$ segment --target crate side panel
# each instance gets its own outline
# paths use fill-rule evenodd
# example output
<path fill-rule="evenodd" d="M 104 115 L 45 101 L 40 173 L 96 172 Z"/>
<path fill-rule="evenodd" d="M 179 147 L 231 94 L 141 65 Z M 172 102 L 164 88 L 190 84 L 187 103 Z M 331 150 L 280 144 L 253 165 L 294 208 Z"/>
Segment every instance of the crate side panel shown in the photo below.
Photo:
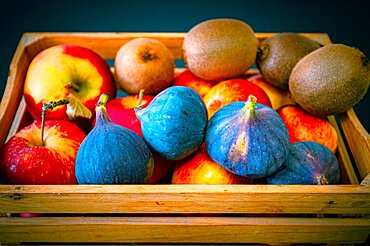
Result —
<path fill-rule="evenodd" d="M 151 185 L 111 186 L 106 187 L 94 186 L 47 186 L 40 189 L 36 186 L 28 190 L 28 186 L 15 186 L 9 190 L 9 186 L 3 185 L 0 189 L 0 213 L 153 213 L 171 214 L 182 213 L 193 213 L 236 214 L 242 213 L 285 214 L 289 213 L 314 214 L 370 214 L 370 187 L 364 186 L 333 185 L 329 186 L 285 186 L 263 185 L 226 185 L 222 186 Z"/>
<path fill-rule="evenodd" d="M 362 179 L 364 179 L 370 172 L 370 136 L 369 134 L 362 125 L 352 108 L 347 112 L 339 115 L 340 120 L 343 131 L 354 158 L 357 167 Z"/>
<path fill-rule="evenodd" d="M 23 85 L 27 70 L 28 66 L 31 62 L 31 58 L 27 55 L 26 55 L 24 46 L 21 43 L 17 48 L 15 55 L 13 58 L 11 63 L 6 86 L 1 102 L 0 109 L 0 148 L 6 139 L 8 132 L 12 125 L 13 120 L 21 99 L 23 91 Z M 18 122 L 14 123 L 17 124 Z"/>
<path fill-rule="evenodd" d="M 221 217 L 217 218 L 207 217 L 114 217 L 101 218 L 95 217 L 65 218 L 61 217 L 35 218 L 0 218 L 0 242 L 67 242 L 71 243 L 76 242 L 91 243 L 95 242 L 112 243 L 122 242 L 131 243 L 169 242 L 184 243 L 291 243 L 363 243 L 369 235 L 370 227 L 370 219 L 334 218 L 253 218 Z"/>
<path fill-rule="evenodd" d="M 340 165 L 340 183 L 360 184 L 357 177 L 352 163 L 343 138 L 341 133 L 337 122 L 334 116 L 329 116 L 328 119 L 329 121 L 335 129 L 337 133 L 338 137 L 338 144 L 336 156 Z"/>
<path fill-rule="evenodd" d="M 82 46 L 93 50 L 103 57 L 105 59 L 114 59 L 117 52 L 124 44 L 133 39 L 138 38 L 149 38 L 156 39 L 160 41 L 168 47 L 170 51 L 174 54 L 175 59 L 182 59 L 182 47 L 183 37 L 186 35 L 183 33 L 43 33 L 44 39 L 46 47 L 50 47 L 55 45 L 66 44 L 72 44 Z"/>

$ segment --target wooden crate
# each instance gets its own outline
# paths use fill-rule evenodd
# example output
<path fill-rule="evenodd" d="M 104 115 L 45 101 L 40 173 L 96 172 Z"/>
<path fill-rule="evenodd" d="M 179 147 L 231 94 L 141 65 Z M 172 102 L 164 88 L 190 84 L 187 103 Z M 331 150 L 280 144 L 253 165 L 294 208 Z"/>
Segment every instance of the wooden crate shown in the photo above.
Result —
<path fill-rule="evenodd" d="M 357 118 L 355 113 L 352 109 L 336 117 L 328 117 L 339 133 L 339 142 L 337 157 L 340 163 L 342 176 L 340 184 L 323 186 L 301 185 L 267 185 L 263 184 L 243 185 L 173 185 L 169 184 L 137 185 L 0 185 L 0 213 L 7 216 L 0 217 L 0 243 L 62 243 L 150 243 L 154 244 L 169 243 L 248 243 L 281 244 L 304 243 L 364 243 L 368 237 L 370 230 L 370 137 Z M 114 59 L 117 50 L 126 42 L 137 37 L 148 37 L 158 39 L 167 45 L 177 59 L 182 59 L 182 44 L 185 33 L 25 33 L 21 39 L 11 63 L 6 89 L 2 99 L 0 111 L 0 146 L 21 127 L 30 123 L 31 119 L 26 110 L 22 96 L 24 79 L 30 62 L 40 51 L 51 46 L 61 44 L 76 44 L 92 49 L 106 59 Z M 327 34 L 317 33 L 303 33 L 325 45 L 331 42 Z M 25 218 L 17 216 L 18 213 L 43 213 L 42 217 Z M 275 33 L 258 33 L 257 36 L 260 41 Z"/>

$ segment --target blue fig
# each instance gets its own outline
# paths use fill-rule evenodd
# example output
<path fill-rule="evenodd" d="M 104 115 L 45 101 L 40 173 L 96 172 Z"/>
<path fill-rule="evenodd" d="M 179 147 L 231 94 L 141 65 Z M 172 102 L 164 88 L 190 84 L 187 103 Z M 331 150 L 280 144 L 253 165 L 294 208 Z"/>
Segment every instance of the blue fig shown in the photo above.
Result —
<path fill-rule="evenodd" d="M 112 123 L 106 111 L 105 104 L 108 99 L 108 95 L 103 94 L 99 100 L 96 109 L 96 123 L 94 127 L 82 143 L 77 153 L 75 169 L 76 173 L 76 177 L 79 184 L 112 184 L 135 183 L 145 183 L 151 177 L 154 165 L 151 151 L 143 139 L 139 135 L 132 131 L 116 124 Z"/>
<path fill-rule="evenodd" d="M 287 128 L 277 112 L 270 107 L 257 103 L 255 97 L 251 95 L 247 102 L 240 101 L 231 103 L 223 107 L 214 114 L 208 123 L 205 140 L 206 147 L 209 154 L 212 159 L 226 169 L 235 174 L 250 178 L 258 178 L 267 177 L 279 169 L 284 162 L 288 153 L 289 145 L 289 136 Z"/>
<path fill-rule="evenodd" d="M 339 182 L 340 174 L 339 162 L 333 152 L 323 145 L 316 142 L 305 141 L 303 142 L 295 142 L 290 147 L 289 154 L 286 161 L 276 173 L 267 178 L 267 182 L 270 184 L 306 184 L 315 185 L 319 184 L 323 185 L 328 184 L 334 184 Z"/>
<path fill-rule="evenodd" d="M 157 95 L 145 109 L 136 108 L 136 115 L 141 123 L 142 131 L 145 140 L 149 146 L 165 158 L 173 160 L 178 160 L 184 158 L 197 150 L 203 142 L 207 123 L 207 113 L 206 108 L 199 94 L 191 88 L 183 86 L 173 86 L 164 90 Z"/>

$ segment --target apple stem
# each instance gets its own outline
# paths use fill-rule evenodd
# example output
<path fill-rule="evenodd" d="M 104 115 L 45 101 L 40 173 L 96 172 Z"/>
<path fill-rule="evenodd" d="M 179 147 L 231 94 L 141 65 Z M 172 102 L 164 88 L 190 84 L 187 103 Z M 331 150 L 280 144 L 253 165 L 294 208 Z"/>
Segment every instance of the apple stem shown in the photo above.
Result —
<path fill-rule="evenodd" d="M 139 91 L 138 105 L 136 106 L 141 106 L 144 94 L 144 91 L 146 90 L 142 89 Z"/>
<path fill-rule="evenodd" d="M 68 83 L 65 87 L 68 89 L 71 89 L 76 92 L 79 92 L 80 88 L 78 85 L 79 84 L 74 83 L 70 83 L 72 82 Z"/>
<path fill-rule="evenodd" d="M 141 111 L 143 107 L 142 102 L 143 97 L 144 93 L 144 89 L 141 89 L 139 92 L 139 100 L 137 106 L 134 107 L 134 111 L 136 114 L 137 116 L 140 110 Z"/>
<path fill-rule="evenodd" d="M 52 110 L 54 108 L 58 106 L 64 105 L 69 103 L 69 99 L 67 98 L 62 99 L 57 101 L 51 101 L 48 103 L 43 103 L 41 119 L 42 120 L 41 125 L 41 138 L 42 146 L 44 146 L 44 131 L 45 119 L 46 113 L 48 110 Z"/>

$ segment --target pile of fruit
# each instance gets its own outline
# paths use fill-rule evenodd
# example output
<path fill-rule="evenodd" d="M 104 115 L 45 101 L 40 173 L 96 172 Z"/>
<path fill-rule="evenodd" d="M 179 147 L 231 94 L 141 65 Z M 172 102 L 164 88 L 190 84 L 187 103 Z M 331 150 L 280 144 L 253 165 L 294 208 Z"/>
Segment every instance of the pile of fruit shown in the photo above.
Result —
<path fill-rule="evenodd" d="M 304 36 L 294 33 L 277 34 L 259 43 L 253 30 L 247 23 L 233 19 L 211 19 L 198 24 L 187 32 L 183 44 L 183 53 L 186 69 L 180 73 L 175 74 L 175 60 L 170 50 L 158 40 L 147 38 L 136 38 L 122 45 L 116 54 L 113 71 L 109 67 L 105 60 L 92 50 L 74 45 L 58 45 L 44 50 L 35 57 L 28 69 L 24 84 L 24 96 L 28 111 L 35 122 L 17 132 L 0 150 L 0 183 L 15 184 L 122 184 L 135 183 L 212 184 L 244 184 L 257 183 L 280 184 L 330 184 L 339 182 L 339 165 L 335 154 L 338 142 L 337 132 L 325 117 L 345 112 L 360 101 L 367 91 L 370 81 L 370 64 L 362 52 L 357 49 L 341 44 L 322 45 Z M 256 64 L 260 74 L 248 74 L 249 69 Z"/>

